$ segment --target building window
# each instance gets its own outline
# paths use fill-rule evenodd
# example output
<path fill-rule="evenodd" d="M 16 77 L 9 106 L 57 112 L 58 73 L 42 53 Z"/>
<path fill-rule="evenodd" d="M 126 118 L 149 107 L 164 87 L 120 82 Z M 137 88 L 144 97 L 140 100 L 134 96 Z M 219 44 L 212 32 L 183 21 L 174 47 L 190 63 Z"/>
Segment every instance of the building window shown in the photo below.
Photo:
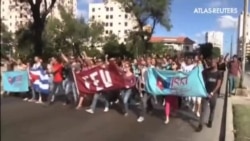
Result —
<path fill-rule="evenodd" d="M 113 7 L 112 8 L 111 6 L 110 11 L 113 11 Z"/>
<path fill-rule="evenodd" d="M 20 14 L 20 18 L 24 17 L 22 16 L 24 15 Z"/>
<path fill-rule="evenodd" d="M 119 33 L 122 31 L 118 30 L 118 34 Z"/>
<path fill-rule="evenodd" d="M 100 15 L 97 16 L 100 18 Z"/>
<path fill-rule="evenodd" d="M 121 25 L 120 21 L 118 24 Z"/>
<path fill-rule="evenodd" d="M 110 15 L 110 19 L 113 19 L 113 15 Z"/>
<path fill-rule="evenodd" d="M 10 26 L 12 26 L 12 23 L 10 23 Z"/>
<path fill-rule="evenodd" d="M 110 8 L 106 7 L 106 11 L 109 11 L 109 9 Z"/>
<path fill-rule="evenodd" d="M 95 16 L 92 16 L 93 21 L 95 18 Z"/>
<path fill-rule="evenodd" d="M 127 34 L 127 30 L 124 30 L 124 33 Z"/>
<path fill-rule="evenodd" d="M 98 10 L 101 10 L 101 8 L 98 8 Z"/>
<path fill-rule="evenodd" d="M 106 23 L 105 26 L 108 26 L 108 23 Z"/>
<path fill-rule="evenodd" d="M 127 22 L 126 21 L 124 25 L 127 26 Z"/>
<path fill-rule="evenodd" d="M 106 19 L 109 19 L 109 17 L 110 16 L 106 15 Z"/>
<path fill-rule="evenodd" d="M 112 34 L 113 32 L 111 29 L 109 33 Z"/>
<path fill-rule="evenodd" d="M 113 23 L 110 23 L 111 28 L 113 25 Z"/>
<path fill-rule="evenodd" d="M 121 17 L 121 15 L 118 16 Z"/>
<path fill-rule="evenodd" d="M 105 32 L 107 35 L 109 33 L 107 29 Z"/>
<path fill-rule="evenodd" d="M 125 13 L 125 19 L 129 18 L 128 17 L 127 13 L 126 15 Z"/>
<path fill-rule="evenodd" d="M 92 12 L 95 12 L 95 8 L 92 8 Z"/>
<path fill-rule="evenodd" d="M 9 17 L 12 18 L 12 16 Z"/>

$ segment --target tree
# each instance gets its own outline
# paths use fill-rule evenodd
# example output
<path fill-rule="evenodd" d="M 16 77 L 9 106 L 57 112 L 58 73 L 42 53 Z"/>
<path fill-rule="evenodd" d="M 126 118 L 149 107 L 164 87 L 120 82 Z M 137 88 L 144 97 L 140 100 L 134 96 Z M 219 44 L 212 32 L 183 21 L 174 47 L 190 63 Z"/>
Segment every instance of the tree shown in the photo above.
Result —
<path fill-rule="evenodd" d="M 139 37 L 146 49 L 147 49 L 148 42 L 150 39 L 154 31 L 157 24 L 159 24 L 166 28 L 169 31 L 172 27 L 170 20 L 170 10 L 171 0 L 115 0 L 120 3 L 127 13 L 131 13 L 133 17 L 136 21 L 138 25 L 133 28 L 137 30 L 135 36 L 139 36 Z M 150 24 L 151 29 L 150 30 L 146 30 L 143 28 Z"/>
<path fill-rule="evenodd" d="M 92 21 L 91 23 L 90 21 L 89 30 L 89 37 L 90 35 L 89 41 L 91 45 L 91 46 L 95 46 L 104 42 L 104 37 L 103 39 L 102 35 L 104 31 L 104 24 L 99 22 L 96 22 Z"/>
<path fill-rule="evenodd" d="M 26 59 L 30 57 L 34 54 L 33 46 L 34 34 L 30 28 L 31 28 L 32 24 L 30 24 L 32 23 L 28 24 L 28 26 L 20 28 L 17 32 L 16 30 L 15 37 L 15 39 L 17 44 L 16 45 L 16 49 L 17 53 L 16 56 L 20 57 L 18 58 Z"/>
<path fill-rule="evenodd" d="M 176 50 L 172 47 L 174 46 L 169 45 L 165 45 L 162 43 L 150 43 L 149 46 L 148 53 L 150 54 L 154 53 L 153 54 L 161 55 L 166 54 L 170 56 L 175 56 L 176 54 Z"/>
<path fill-rule="evenodd" d="M 0 41 L 1 47 L 1 55 L 4 54 L 2 55 L 6 54 L 10 54 L 12 52 L 12 48 L 13 42 L 12 33 L 8 31 L 8 29 L 6 25 L 2 22 L 2 19 L 0 19 L 1 23 L 1 30 L 0 35 L 1 43 Z"/>
<path fill-rule="evenodd" d="M 119 44 L 118 39 L 117 41 L 117 36 L 111 34 L 110 36 L 106 38 L 108 42 L 103 46 L 103 50 L 104 54 L 108 54 L 110 58 L 111 57 L 121 57 L 125 56 L 127 57 L 131 57 L 134 55 L 129 52 L 124 44 Z"/>
<path fill-rule="evenodd" d="M 221 56 L 221 52 L 220 48 L 216 47 L 213 47 L 212 51 L 213 57 L 220 57 Z"/>
<path fill-rule="evenodd" d="M 57 0 L 15 0 L 18 2 L 25 3 L 29 4 L 32 15 L 33 20 L 31 28 L 32 32 L 34 33 L 34 37 L 32 41 L 34 46 L 33 47 L 34 51 L 34 55 L 41 56 L 42 56 L 43 52 L 43 46 L 42 35 L 45 28 L 46 20 L 46 19 L 48 15 L 52 10 Z M 43 6 L 41 5 L 43 2 Z"/>

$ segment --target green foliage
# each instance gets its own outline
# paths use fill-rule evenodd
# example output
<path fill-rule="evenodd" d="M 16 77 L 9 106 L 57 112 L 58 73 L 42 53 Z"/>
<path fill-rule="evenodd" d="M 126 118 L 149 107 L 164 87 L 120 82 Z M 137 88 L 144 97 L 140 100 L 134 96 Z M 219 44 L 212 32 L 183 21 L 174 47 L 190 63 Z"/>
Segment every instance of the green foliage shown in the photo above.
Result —
<path fill-rule="evenodd" d="M 169 45 L 165 45 L 162 43 L 152 43 L 154 44 L 150 44 L 149 50 L 148 50 L 150 54 L 154 53 L 152 54 L 162 55 L 166 54 L 170 56 L 175 56 L 177 52 L 175 51 L 173 47 Z"/>
<path fill-rule="evenodd" d="M 84 48 L 84 50 L 88 56 L 94 58 L 92 57 L 101 58 L 103 56 L 102 52 L 96 48 L 89 47 L 85 47 L 87 48 Z"/>
<path fill-rule="evenodd" d="M 112 35 L 108 38 L 111 40 L 107 40 L 109 41 L 103 46 L 103 50 L 104 54 L 110 55 L 108 56 L 111 57 L 121 57 L 125 56 L 127 57 L 131 57 L 134 55 L 130 52 L 129 51 L 124 44 L 119 44 L 119 43 L 114 35 Z"/>
<path fill-rule="evenodd" d="M 15 34 L 16 39 L 15 39 L 17 44 L 16 49 L 16 53 L 18 53 L 14 56 L 16 56 L 23 59 L 28 59 L 26 58 L 31 57 L 34 52 L 33 48 L 34 32 L 33 33 L 31 29 L 32 25 L 30 24 L 29 23 L 27 27 L 23 27 L 18 30 Z"/>
<path fill-rule="evenodd" d="M 212 51 L 213 57 L 220 57 L 221 56 L 221 52 L 220 48 L 216 47 L 213 47 Z"/>
<path fill-rule="evenodd" d="M 19 6 L 18 3 L 24 3 L 30 6 L 31 16 L 32 14 L 33 21 L 31 24 L 31 28 L 28 30 L 32 31 L 33 37 L 32 42 L 31 42 L 33 45 L 33 55 L 43 56 L 44 51 L 43 53 L 44 43 L 42 37 L 46 24 L 46 20 L 48 15 L 52 10 L 56 2 L 60 2 L 56 0 L 43 0 L 45 1 L 39 0 L 14 0 L 13 5 L 12 5 L 9 7 L 16 8 L 16 6 Z M 43 1 L 43 6 L 42 4 Z"/>
<path fill-rule="evenodd" d="M 10 50 L 12 50 L 13 42 L 14 41 L 12 37 L 12 33 L 8 31 L 8 29 L 6 25 L 2 22 L 2 18 L 1 21 L 1 32 L 0 37 L 1 41 L 0 39 L 1 43 L 0 41 L 1 47 L 1 54 L 6 54 L 4 55 L 8 54 L 11 54 L 12 51 Z"/>
<path fill-rule="evenodd" d="M 137 55 L 139 55 L 139 52 L 140 48 L 147 48 L 141 50 L 145 52 L 147 50 L 148 42 L 154 32 L 155 26 L 158 24 L 162 25 L 163 27 L 169 31 L 172 27 L 170 20 L 170 10 L 171 0 L 115 0 L 120 3 L 127 13 L 131 13 L 133 17 L 136 21 L 138 24 L 133 28 L 138 29 L 133 35 L 132 34 L 129 38 L 134 44 L 138 44 L 135 42 L 139 42 L 140 46 L 137 50 L 138 51 Z M 142 28 L 146 26 L 146 25 L 150 25 L 152 29 L 151 28 L 151 32 L 146 31 Z M 139 40 L 137 40 L 139 39 L 134 37 L 137 36 L 141 39 Z"/>

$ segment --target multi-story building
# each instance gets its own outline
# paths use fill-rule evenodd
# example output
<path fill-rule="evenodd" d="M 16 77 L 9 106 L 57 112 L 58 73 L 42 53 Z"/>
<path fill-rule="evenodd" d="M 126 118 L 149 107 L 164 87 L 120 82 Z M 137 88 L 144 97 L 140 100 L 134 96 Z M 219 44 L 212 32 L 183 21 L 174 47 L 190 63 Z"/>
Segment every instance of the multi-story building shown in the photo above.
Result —
<path fill-rule="evenodd" d="M 27 24 L 31 19 L 31 13 L 29 7 L 29 5 L 24 3 L 20 3 L 16 1 L 12 0 L 2 0 L 1 3 L 1 18 L 3 23 L 7 26 L 9 31 L 14 33 L 15 32 L 22 26 Z"/>
<path fill-rule="evenodd" d="M 224 37 L 224 36 L 223 32 L 217 31 L 208 31 L 210 32 L 206 32 L 205 37 L 205 41 L 208 43 L 212 43 L 213 47 L 217 47 L 220 48 L 221 52 L 222 55 L 223 53 Z"/>
<path fill-rule="evenodd" d="M 125 12 L 125 11 L 119 3 L 112 0 L 107 0 L 103 3 L 90 3 L 89 6 L 89 19 L 91 23 L 91 21 L 100 22 L 104 24 L 104 36 L 107 36 L 111 34 L 115 34 L 119 39 L 120 44 L 121 43 L 125 43 L 127 38 L 130 31 L 134 30 L 134 29 L 137 24 L 134 19 L 132 15 L 132 14 Z"/>
<path fill-rule="evenodd" d="M 242 40 L 243 36 L 243 17 L 244 13 L 242 12 L 238 18 L 238 28 L 237 43 L 237 52 L 238 56 L 243 56 L 242 47 L 243 43 L 242 45 L 243 38 Z M 246 54 L 247 56 L 250 55 L 250 15 L 249 12 L 247 16 L 246 29 Z"/>
<path fill-rule="evenodd" d="M 29 4 L 25 3 L 21 3 L 15 0 L 1 0 L 1 6 L 0 4 L 1 18 L 3 23 L 7 26 L 9 31 L 13 33 L 14 33 L 21 27 L 27 25 L 27 23 L 28 23 L 33 20 L 31 16 L 32 13 L 31 12 Z M 59 0 L 55 5 L 50 15 L 54 16 L 52 17 L 60 18 L 60 15 L 58 7 L 59 4 L 63 5 L 63 6 L 68 12 L 72 12 L 75 16 L 76 14 L 76 10 L 77 6 L 76 1 L 78 0 Z M 50 5 L 50 0 L 48 0 L 48 5 Z M 41 6 L 42 7 L 44 6 L 43 2 Z M 41 8 L 42 11 L 43 8 Z"/>

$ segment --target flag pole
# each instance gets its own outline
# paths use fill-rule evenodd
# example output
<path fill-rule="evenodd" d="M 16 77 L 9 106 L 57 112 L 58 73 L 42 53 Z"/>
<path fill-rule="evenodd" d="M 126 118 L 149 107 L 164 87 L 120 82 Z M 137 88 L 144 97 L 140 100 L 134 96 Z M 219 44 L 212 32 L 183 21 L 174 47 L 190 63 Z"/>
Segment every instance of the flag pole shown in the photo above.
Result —
<path fill-rule="evenodd" d="M 75 72 L 72 70 L 74 80 L 75 86 L 76 87 L 78 96 L 80 96 L 79 88 L 78 87 L 76 79 Z"/>

